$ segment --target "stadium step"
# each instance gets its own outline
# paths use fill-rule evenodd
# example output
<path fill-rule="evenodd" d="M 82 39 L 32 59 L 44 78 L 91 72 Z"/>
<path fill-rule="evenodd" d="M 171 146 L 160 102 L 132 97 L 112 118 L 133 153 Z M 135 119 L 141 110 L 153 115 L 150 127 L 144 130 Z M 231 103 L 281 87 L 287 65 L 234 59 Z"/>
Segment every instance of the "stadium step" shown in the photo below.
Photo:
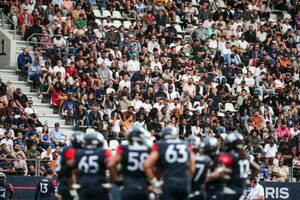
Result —
<path fill-rule="evenodd" d="M 65 120 L 61 118 L 58 114 L 54 114 L 50 104 L 42 103 L 42 100 L 38 98 L 38 94 L 34 92 L 31 92 L 30 85 L 25 81 L 19 81 L 19 77 L 16 72 L 16 69 L 0 69 L 0 76 L 1 80 L 5 83 L 7 83 L 7 81 L 11 81 L 14 88 L 20 88 L 25 95 L 30 99 L 33 101 L 33 106 L 36 110 L 40 121 L 43 124 L 47 123 L 50 129 L 53 129 L 56 122 L 58 122 L 60 125 L 61 130 L 67 135 L 70 135 L 74 129 L 74 125 L 65 125 Z"/>

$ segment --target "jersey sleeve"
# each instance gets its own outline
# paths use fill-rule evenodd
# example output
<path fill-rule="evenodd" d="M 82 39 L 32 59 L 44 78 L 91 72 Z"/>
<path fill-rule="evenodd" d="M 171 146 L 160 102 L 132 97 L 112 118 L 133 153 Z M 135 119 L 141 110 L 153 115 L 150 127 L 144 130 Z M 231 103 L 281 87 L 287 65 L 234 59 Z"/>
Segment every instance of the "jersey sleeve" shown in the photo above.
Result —
<path fill-rule="evenodd" d="M 108 149 L 106 149 L 104 155 L 105 158 L 108 158 L 112 156 L 112 154 L 110 150 Z"/>
<path fill-rule="evenodd" d="M 220 154 L 219 160 L 218 158 L 219 163 L 223 164 L 224 166 L 229 167 L 233 165 L 233 162 L 234 160 L 230 155 L 226 154 L 222 154 L 221 156 Z"/>
<path fill-rule="evenodd" d="M 68 149 L 65 153 L 66 154 L 64 154 L 66 159 L 69 160 L 74 159 L 76 154 L 76 152 L 74 148 L 70 148 L 72 149 Z"/>
<path fill-rule="evenodd" d="M 124 151 L 122 146 L 118 146 L 116 151 L 118 155 L 122 156 L 123 152 Z"/>
<path fill-rule="evenodd" d="M 152 151 L 159 151 L 159 145 L 157 144 L 153 144 L 152 149 Z"/>

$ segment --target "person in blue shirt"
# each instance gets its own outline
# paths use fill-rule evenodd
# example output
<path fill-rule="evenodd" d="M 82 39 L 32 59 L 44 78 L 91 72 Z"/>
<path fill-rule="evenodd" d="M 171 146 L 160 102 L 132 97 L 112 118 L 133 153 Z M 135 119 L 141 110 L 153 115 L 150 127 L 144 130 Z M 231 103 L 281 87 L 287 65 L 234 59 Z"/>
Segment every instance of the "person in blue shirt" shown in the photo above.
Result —
<path fill-rule="evenodd" d="M 27 78 L 27 70 L 28 66 L 32 64 L 33 62 L 32 58 L 29 53 L 29 49 L 28 48 L 24 48 L 23 51 L 23 53 L 18 56 L 17 61 L 18 65 L 18 69 L 21 71 L 21 75 L 22 79 L 23 79 Z"/>

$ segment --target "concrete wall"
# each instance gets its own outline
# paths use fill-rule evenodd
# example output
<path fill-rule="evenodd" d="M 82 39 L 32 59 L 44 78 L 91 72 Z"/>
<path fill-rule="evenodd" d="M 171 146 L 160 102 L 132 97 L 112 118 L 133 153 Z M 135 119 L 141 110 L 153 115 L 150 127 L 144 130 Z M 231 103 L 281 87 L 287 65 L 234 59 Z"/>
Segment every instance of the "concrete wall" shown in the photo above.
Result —
<path fill-rule="evenodd" d="M 0 69 L 6 69 L 11 67 L 15 69 L 16 67 L 17 59 L 16 50 L 16 40 L 14 40 L 12 34 L 10 34 L 7 30 L 0 28 Z"/>

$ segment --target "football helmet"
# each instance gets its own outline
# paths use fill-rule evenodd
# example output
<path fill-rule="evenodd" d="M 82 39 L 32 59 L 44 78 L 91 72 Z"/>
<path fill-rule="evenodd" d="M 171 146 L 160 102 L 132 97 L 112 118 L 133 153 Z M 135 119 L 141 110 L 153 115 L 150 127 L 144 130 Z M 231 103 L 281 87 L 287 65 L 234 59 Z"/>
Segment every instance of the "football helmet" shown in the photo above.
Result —
<path fill-rule="evenodd" d="M 201 145 L 201 139 L 199 137 L 192 135 L 188 137 L 188 143 L 192 145 L 193 149 L 200 149 Z"/>
<path fill-rule="evenodd" d="M 217 138 L 211 136 L 207 136 L 203 141 L 201 144 L 201 147 L 203 151 L 203 153 L 210 155 L 216 152 L 218 147 L 218 142 Z"/>
<path fill-rule="evenodd" d="M 6 175 L 4 173 L 0 173 L 0 183 L 4 183 L 6 180 Z"/>
<path fill-rule="evenodd" d="M 238 151 L 242 149 L 243 147 L 244 142 L 244 138 L 243 135 L 237 132 L 233 132 L 228 134 L 225 140 L 225 148 L 228 150 L 236 150 Z"/>
<path fill-rule="evenodd" d="M 103 147 L 104 140 L 105 140 L 103 135 L 100 133 L 95 132 L 93 133 L 87 133 L 84 137 L 84 147 L 87 149 L 95 149 Z"/>
<path fill-rule="evenodd" d="M 81 148 L 82 148 L 83 142 L 84 144 L 84 135 L 86 135 L 82 132 L 80 131 L 77 131 L 73 132 L 73 133 L 70 139 L 71 145 L 72 147 L 76 149 Z"/>
<path fill-rule="evenodd" d="M 152 142 L 150 136 L 150 134 L 144 129 L 140 127 L 134 127 L 129 130 L 128 139 L 129 144 L 138 144 L 142 145 L 144 144 L 148 146 L 152 146 Z"/>
<path fill-rule="evenodd" d="M 164 139 L 177 139 L 178 137 L 178 132 L 176 127 L 169 125 L 168 125 L 163 129 L 161 134 Z"/>

